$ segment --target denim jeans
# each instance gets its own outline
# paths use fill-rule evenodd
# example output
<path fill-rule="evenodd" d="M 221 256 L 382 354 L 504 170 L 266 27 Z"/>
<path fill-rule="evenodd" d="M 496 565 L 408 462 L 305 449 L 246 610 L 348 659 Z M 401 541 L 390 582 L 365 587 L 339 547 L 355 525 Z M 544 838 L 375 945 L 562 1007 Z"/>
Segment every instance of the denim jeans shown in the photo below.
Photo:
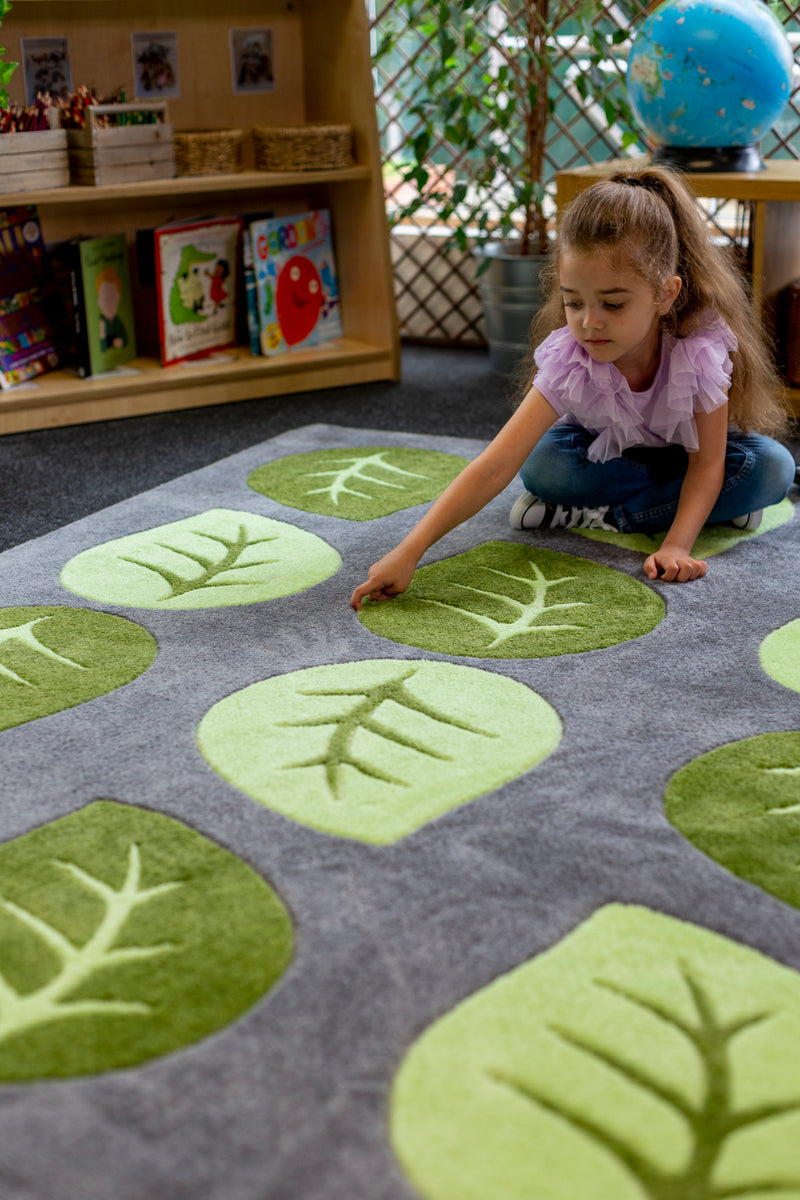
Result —
<path fill-rule="evenodd" d="M 688 460 L 687 452 L 680 446 L 657 448 L 633 448 L 604 463 L 589 461 L 586 451 L 596 435 L 576 424 L 556 424 L 545 434 L 524 463 L 520 475 L 526 489 L 547 503 L 595 508 L 610 506 L 621 532 L 655 532 L 670 527 L 676 511 Z M 708 518 L 708 524 L 724 522 L 782 501 L 795 477 L 795 461 L 789 449 L 765 435 L 733 431 L 728 434 L 724 480 L 721 492 Z"/>

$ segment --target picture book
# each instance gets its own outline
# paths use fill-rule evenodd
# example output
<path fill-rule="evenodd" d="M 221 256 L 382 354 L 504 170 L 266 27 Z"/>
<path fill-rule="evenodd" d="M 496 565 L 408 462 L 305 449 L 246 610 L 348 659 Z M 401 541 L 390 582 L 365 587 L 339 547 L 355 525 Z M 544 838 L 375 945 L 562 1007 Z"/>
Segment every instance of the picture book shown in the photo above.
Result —
<path fill-rule="evenodd" d="M 265 220 L 274 216 L 270 210 L 264 212 L 243 214 L 242 251 L 244 298 L 246 325 L 246 337 L 252 354 L 258 356 L 262 354 L 260 336 L 257 288 L 254 263 L 252 238 L 250 233 L 251 227 L 256 220 Z"/>
<path fill-rule="evenodd" d="M 338 288 L 329 210 L 315 210 L 253 222 L 250 228 L 256 277 L 262 354 L 271 355 L 293 349 L 309 347 L 342 335 Z"/>
<path fill-rule="evenodd" d="M 77 238 L 71 242 L 70 275 L 73 321 L 76 350 L 75 362 L 78 374 L 83 377 L 111 371 L 136 357 L 137 351 L 127 242 L 123 233 L 100 237 Z"/>
<path fill-rule="evenodd" d="M 46 252 L 36 206 L 25 205 L 0 210 L 0 387 L 6 389 L 61 365 L 68 351 L 69 337 L 60 318 L 57 292 L 51 281 Z"/>
<path fill-rule="evenodd" d="M 165 226 L 154 231 L 155 260 L 161 354 L 164 366 L 203 356 L 236 344 L 242 219 L 238 217 L 221 217 Z"/>

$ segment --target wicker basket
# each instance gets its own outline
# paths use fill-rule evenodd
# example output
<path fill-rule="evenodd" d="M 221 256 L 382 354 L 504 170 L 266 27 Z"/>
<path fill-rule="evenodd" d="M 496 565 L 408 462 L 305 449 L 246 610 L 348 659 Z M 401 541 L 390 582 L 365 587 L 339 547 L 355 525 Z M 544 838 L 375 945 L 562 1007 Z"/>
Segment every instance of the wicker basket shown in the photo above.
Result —
<path fill-rule="evenodd" d="M 266 171 L 303 170 L 344 168 L 354 165 L 353 140 L 353 128 L 348 125 L 328 125 L 315 123 L 301 126 L 282 127 L 274 126 L 258 126 L 253 129 L 253 134 L 256 169 Z"/>
<path fill-rule="evenodd" d="M 242 170 L 243 131 L 238 129 L 227 129 L 223 130 L 191 131 L 175 132 L 175 149 L 176 171 L 179 176 L 227 173 L 234 173 Z"/>

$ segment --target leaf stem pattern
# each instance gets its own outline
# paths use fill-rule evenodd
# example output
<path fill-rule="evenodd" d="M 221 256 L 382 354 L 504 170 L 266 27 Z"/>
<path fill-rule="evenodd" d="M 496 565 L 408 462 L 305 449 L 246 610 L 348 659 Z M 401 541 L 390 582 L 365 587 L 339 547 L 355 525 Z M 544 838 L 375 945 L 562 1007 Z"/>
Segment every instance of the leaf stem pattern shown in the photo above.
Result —
<path fill-rule="evenodd" d="M 778 805 L 771 807 L 766 810 L 769 815 L 787 815 L 800 813 L 800 802 L 787 805 Z M 791 777 L 800 778 L 800 766 L 794 767 L 780 767 L 762 768 L 767 774 Z"/>
<path fill-rule="evenodd" d="M 59 663 L 80 670 L 88 670 L 86 666 L 74 660 L 59 654 L 40 641 L 34 632 L 34 627 L 43 622 L 53 620 L 52 616 L 43 616 L 19 625 L 0 629 L 0 647 L 5 643 L 19 642 L 27 649 Z M 34 686 L 31 681 L 19 675 L 9 668 L 0 663 L 0 676 L 4 676 L 19 684 L 26 686 Z"/>
<path fill-rule="evenodd" d="M 378 710 L 387 700 L 430 719 L 484 737 L 495 737 L 499 735 L 475 727 L 451 715 L 445 715 L 415 697 L 405 685 L 417 673 L 417 668 L 411 668 L 400 675 L 377 684 L 306 691 L 302 695 L 324 697 L 360 697 L 360 702 L 344 713 L 281 724 L 290 727 L 334 727 L 327 745 L 319 754 L 300 762 L 289 764 L 284 768 L 289 770 L 319 766 L 323 767 L 330 792 L 334 799 L 339 799 L 343 768 L 349 766 L 365 777 L 402 787 L 409 786 L 403 779 L 388 774 L 355 753 L 352 742 L 361 729 L 421 754 L 444 761 L 452 761 L 452 756 L 406 734 L 402 734 L 376 716 Z"/>
<path fill-rule="evenodd" d="M 678 1112 L 688 1124 L 692 1137 L 692 1150 L 685 1165 L 673 1172 L 660 1169 L 632 1144 L 603 1127 L 594 1117 L 581 1114 L 566 1103 L 549 1099 L 532 1084 L 497 1068 L 489 1071 L 493 1079 L 596 1140 L 617 1156 L 640 1183 L 648 1200 L 715 1200 L 789 1191 L 796 1195 L 800 1180 L 764 1179 L 727 1187 L 714 1185 L 713 1174 L 726 1140 L 740 1130 L 789 1113 L 800 1112 L 800 1100 L 761 1105 L 737 1111 L 732 1110 L 731 1044 L 742 1032 L 769 1019 L 773 1014 L 762 1012 L 725 1023 L 718 1021 L 705 989 L 686 967 L 680 968 L 694 1006 L 695 1020 L 686 1020 L 659 1003 L 637 995 L 615 983 L 598 979 L 595 983 L 655 1017 L 684 1036 L 695 1049 L 703 1074 L 703 1094 L 699 1105 L 694 1105 L 675 1088 L 656 1078 L 646 1066 L 635 1065 L 586 1036 L 557 1025 L 549 1026 L 556 1036 Z"/>
<path fill-rule="evenodd" d="M 428 478 L 423 474 L 408 471 L 394 465 L 386 460 L 387 451 L 380 451 L 365 455 L 354 455 L 341 459 L 343 466 L 338 469 L 316 471 L 306 473 L 309 479 L 332 477 L 331 482 L 324 486 L 308 491 L 307 495 L 327 494 L 333 503 L 338 505 L 340 496 L 350 495 L 369 500 L 375 498 L 370 494 L 348 486 L 353 481 L 377 484 L 380 487 L 405 490 L 402 483 L 376 477 L 368 473 L 367 468 L 375 468 L 401 476 L 423 479 Z"/>
<path fill-rule="evenodd" d="M 263 559 L 256 563 L 243 563 L 238 561 L 246 550 L 254 546 L 276 540 L 275 536 L 250 539 L 244 524 L 240 524 L 235 538 L 227 538 L 220 534 L 207 533 L 200 530 L 194 531 L 198 536 L 207 538 L 219 544 L 223 549 L 223 556 L 215 558 L 202 553 L 158 542 L 153 544 L 186 558 L 202 567 L 202 575 L 192 578 L 184 577 L 164 566 L 152 564 L 127 556 L 120 556 L 121 560 L 146 569 L 160 575 L 171 588 L 169 596 L 163 599 L 170 599 L 207 587 L 215 587 L 256 585 L 260 580 L 237 579 L 234 585 L 231 580 L 219 578 L 226 572 L 247 570 L 252 567 L 266 565 L 277 560 Z"/>
<path fill-rule="evenodd" d="M 47 922 L 13 901 L 0 899 L 0 906 L 33 932 L 55 956 L 59 964 L 58 972 L 45 984 L 29 993 L 20 993 L 0 974 L 0 1041 L 52 1020 L 78 1016 L 148 1014 L 151 1006 L 137 1001 L 94 999 L 69 1000 L 69 996 L 99 970 L 168 953 L 176 948 L 172 943 L 164 942 L 146 946 L 113 947 L 127 919 L 137 907 L 182 885 L 176 881 L 145 888 L 141 888 L 141 865 L 139 847 L 133 842 L 129 850 L 126 876 L 120 888 L 115 889 L 71 862 L 54 861 L 100 899 L 104 906 L 104 913 L 94 932 L 84 945 L 78 946 Z"/>
<path fill-rule="evenodd" d="M 521 583 L 532 592 L 532 598 L 527 602 L 518 600 L 508 594 L 475 587 L 454 581 L 452 585 L 463 590 L 501 603 L 517 614 L 516 618 L 506 621 L 497 620 L 486 614 L 445 602 L 425 597 L 416 597 L 421 601 L 463 614 L 484 625 L 495 637 L 487 648 L 491 650 L 518 635 L 581 629 L 582 625 L 561 623 L 557 624 L 536 624 L 545 614 L 561 609 L 588 607 L 587 602 L 581 601 L 547 604 L 547 594 L 550 589 L 562 584 L 574 581 L 575 577 L 565 577 L 548 580 L 535 562 L 529 561 L 532 577 L 517 575 L 489 567 L 480 568 L 502 578 Z"/>

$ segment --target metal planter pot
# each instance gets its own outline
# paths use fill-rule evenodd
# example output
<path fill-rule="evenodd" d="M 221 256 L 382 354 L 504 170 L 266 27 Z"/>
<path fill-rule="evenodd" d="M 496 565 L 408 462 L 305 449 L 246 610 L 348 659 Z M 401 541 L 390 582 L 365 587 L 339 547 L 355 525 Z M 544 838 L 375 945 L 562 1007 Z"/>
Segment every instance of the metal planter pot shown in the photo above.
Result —
<path fill-rule="evenodd" d="M 478 280 L 484 312 L 491 368 L 500 375 L 511 375 L 529 351 L 530 322 L 544 300 L 539 274 L 548 260 L 546 255 L 521 255 L 512 243 L 489 243 L 474 250 L 476 258 L 488 260 L 489 264 Z"/>

